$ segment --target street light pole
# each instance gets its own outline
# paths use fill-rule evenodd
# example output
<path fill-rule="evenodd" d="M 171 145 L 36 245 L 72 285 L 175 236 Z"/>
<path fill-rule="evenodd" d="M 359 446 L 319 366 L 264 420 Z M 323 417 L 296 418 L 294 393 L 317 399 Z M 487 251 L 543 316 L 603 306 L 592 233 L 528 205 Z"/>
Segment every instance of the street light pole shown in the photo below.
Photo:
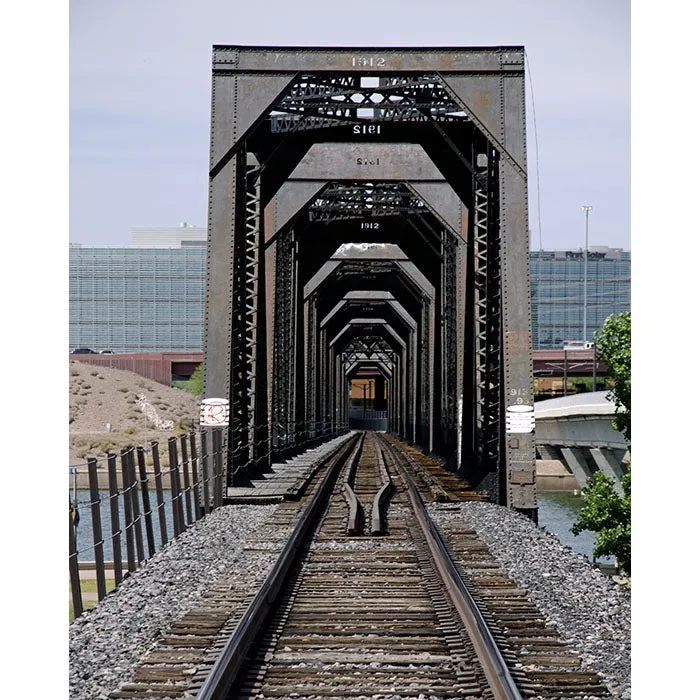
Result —
<path fill-rule="evenodd" d="M 587 286 L 588 248 L 588 222 L 589 212 L 594 208 L 589 205 L 583 205 L 582 209 L 585 213 L 585 240 L 584 263 L 584 274 L 583 297 L 583 339 L 584 343 L 587 339 Z"/>

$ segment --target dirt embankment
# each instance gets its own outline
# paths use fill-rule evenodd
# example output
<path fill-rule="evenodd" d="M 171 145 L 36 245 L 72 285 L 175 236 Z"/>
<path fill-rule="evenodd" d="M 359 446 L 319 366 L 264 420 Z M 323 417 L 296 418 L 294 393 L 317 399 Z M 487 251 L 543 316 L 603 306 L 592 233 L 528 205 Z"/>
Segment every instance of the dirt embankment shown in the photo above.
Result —
<path fill-rule="evenodd" d="M 131 445 L 146 444 L 153 439 L 166 445 L 168 437 L 179 435 L 196 427 L 199 413 L 199 400 L 188 391 L 166 386 L 129 371 L 105 367 L 99 367 L 71 360 L 69 364 L 69 427 L 70 465 L 82 465 L 87 456 L 103 457 L 109 451 L 115 452 Z"/>

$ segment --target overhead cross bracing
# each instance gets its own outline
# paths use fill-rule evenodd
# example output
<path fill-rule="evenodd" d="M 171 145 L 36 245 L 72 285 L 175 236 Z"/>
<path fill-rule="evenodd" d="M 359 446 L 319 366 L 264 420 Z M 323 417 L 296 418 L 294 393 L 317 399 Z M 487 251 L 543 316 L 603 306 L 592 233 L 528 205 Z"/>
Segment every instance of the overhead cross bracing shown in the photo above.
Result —
<path fill-rule="evenodd" d="M 389 430 L 402 439 L 435 453 L 493 500 L 536 515 L 533 435 L 507 409 L 532 406 L 532 357 L 530 329 L 523 47 L 437 48 L 314 48 L 215 46 L 213 56 L 212 121 L 207 291 L 205 321 L 205 396 L 230 399 L 232 421 L 227 434 L 228 484 L 246 483 L 269 468 L 271 461 L 347 429 L 349 379 L 358 372 L 374 371 L 386 379 Z"/>
<path fill-rule="evenodd" d="M 438 75 L 412 76 L 362 76 L 354 74 L 348 76 L 304 75 L 289 88 L 284 97 L 274 104 L 270 117 L 271 131 L 275 133 L 342 126 L 352 123 L 362 129 L 362 120 L 370 117 L 375 122 L 392 121 L 428 122 L 434 120 L 467 120 L 466 114 L 443 86 Z"/>

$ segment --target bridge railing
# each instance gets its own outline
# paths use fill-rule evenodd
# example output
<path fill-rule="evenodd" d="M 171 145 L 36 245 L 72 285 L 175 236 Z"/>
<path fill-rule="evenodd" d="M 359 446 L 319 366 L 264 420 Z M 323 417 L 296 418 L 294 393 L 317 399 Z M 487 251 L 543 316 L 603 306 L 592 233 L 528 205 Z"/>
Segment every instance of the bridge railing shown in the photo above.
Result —
<path fill-rule="evenodd" d="M 101 459 L 89 457 L 84 468 L 70 467 L 73 482 L 70 497 L 69 532 L 69 573 L 74 616 L 80 616 L 85 609 L 80 581 L 81 564 L 94 569 L 99 602 L 107 595 L 107 571 L 113 574 L 114 588 L 170 541 L 213 509 L 222 505 L 225 480 L 225 460 L 221 447 L 222 441 L 214 434 L 210 445 L 205 430 L 167 439 L 167 456 L 161 454 L 160 444 L 154 440 L 147 446 L 128 447 L 117 454 L 112 453 Z M 78 489 L 78 480 L 83 481 L 87 472 L 87 488 Z"/>

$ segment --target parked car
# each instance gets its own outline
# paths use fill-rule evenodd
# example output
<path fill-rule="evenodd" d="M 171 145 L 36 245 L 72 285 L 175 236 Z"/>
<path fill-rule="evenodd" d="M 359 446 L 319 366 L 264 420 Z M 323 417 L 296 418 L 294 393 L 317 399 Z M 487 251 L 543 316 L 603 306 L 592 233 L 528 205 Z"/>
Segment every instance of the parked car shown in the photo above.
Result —
<path fill-rule="evenodd" d="M 112 350 L 102 350 L 101 349 L 100 354 L 114 354 Z"/>
<path fill-rule="evenodd" d="M 73 350 L 71 354 L 97 354 L 95 351 L 89 348 L 77 348 Z"/>

